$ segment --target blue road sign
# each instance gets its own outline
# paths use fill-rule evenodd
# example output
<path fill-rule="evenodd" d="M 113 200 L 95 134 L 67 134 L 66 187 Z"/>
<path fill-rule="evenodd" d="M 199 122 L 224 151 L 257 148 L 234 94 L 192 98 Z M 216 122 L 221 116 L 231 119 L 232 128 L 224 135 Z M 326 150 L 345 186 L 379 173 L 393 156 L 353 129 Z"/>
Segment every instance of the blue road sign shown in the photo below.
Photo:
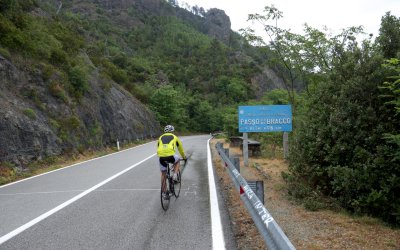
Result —
<path fill-rule="evenodd" d="M 238 111 L 239 115 L 239 132 L 288 132 L 292 131 L 292 116 L 291 105 L 260 105 L 258 106 L 240 106 Z"/>

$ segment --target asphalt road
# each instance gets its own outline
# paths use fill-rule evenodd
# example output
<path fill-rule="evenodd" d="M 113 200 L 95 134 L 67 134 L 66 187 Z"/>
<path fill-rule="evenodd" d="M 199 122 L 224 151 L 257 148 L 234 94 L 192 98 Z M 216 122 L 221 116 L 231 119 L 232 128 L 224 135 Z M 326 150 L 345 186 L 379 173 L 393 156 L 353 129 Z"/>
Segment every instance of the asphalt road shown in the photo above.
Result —
<path fill-rule="evenodd" d="M 211 249 L 217 240 L 212 224 L 210 206 L 210 192 L 207 165 L 207 141 L 210 136 L 192 136 L 181 138 L 185 149 L 191 156 L 183 173 L 181 194 L 178 199 L 172 198 L 169 211 L 163 212 L 160 202 L 160 175 L 157 156 L 155 156 L 156 142 L 149 143 L 127 150 L 79 164 L 23 181 L 0 187 L 0 249 Z M 220 210 L 225 236 L 229 234 L 229 223 L 224 211 Z M 222 239 L 230 250 L 230 239 Z"/>

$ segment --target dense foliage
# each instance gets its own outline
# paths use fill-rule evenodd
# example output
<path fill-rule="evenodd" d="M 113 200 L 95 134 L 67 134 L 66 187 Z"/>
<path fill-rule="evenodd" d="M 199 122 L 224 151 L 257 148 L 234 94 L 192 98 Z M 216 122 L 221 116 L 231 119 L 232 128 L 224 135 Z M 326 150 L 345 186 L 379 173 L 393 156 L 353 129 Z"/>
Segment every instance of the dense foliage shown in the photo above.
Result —
<path fill-rule="evenodd" d="M 0 54 L 16 62 L 19 56 L 35 61 L 34 65 L 43 73 L 44 80 L 49 82 L 49 88 L 52 94 L 67 104 L 79 103 L 79 99 L 90 90 L 88 79 L 96 71 L 104 78 L 110 79 L 122 86 L 154 111 L 161 125 L 173 124 L 181 130 L 208 132 L 223 129 L 223 112 L 227 107 L 254 97 L 254 90 L 249 80 L 260 71 L 254 58 L 245 54 L 255 53 L 256 49 L 251 48 L 239 35 L 232 32 L 229 46 L 198 31 L 203 17 L 193 15 L 188 12 L 190 22 L 184 21 L 174 14 L 177 10 L 184 11 L 177 6 L 173 6 L 162 0 L 158 14 L 137 9 L 133 6 L 124 11 L 128 16 L 122 21 L 115 16 L 123 10 L 113 12 L 93 3 L 82 1 L 62 1 L 62 5 L 46 0 L 0 0 Z M 242 55 L 236 54 L 241 47 Z M 134 23 L 127 26 L 125 22 Z"/>
<path fill-rule="evenodd" d="M 364 212 L 381 216 L 388 220 L 395 221 L 399 206 L 399 201 L 395 194 L 399 192 L 399 160 L 393 157 L 393 153 L 400 150 L 399 146 L 389 142 L 385 139 L 385 133 L 393 133 L 400 130 L 399 121 L 394 115 L 394 108 L 384 104 L 387 102 L 381 97 L 382 93 L 379 88 L 385 75 L 381 68 L 382 58 L 371 57 L 365 49 L 356 53 L 352 52 L 341 60 L 340 65 L 336 65 L 329 81 L 325 82 L 315 89 L 305 104 L 306 112 L 296 128 L 295 143 L 293 148 L 291 169 L 295 174 L 305 178 L 309 184 L 318 188 L 323 192 L 337 198 L 343 206 L 357 212 Z"/>
<path fill-rule="evenodd" d="M 291 185 L 290 194 L 302 199 L 307 207 L 314 209 L 322 206 L 318 202 L 318 193 L 335 198 L 341 206 L 356 213 L 377 216 L 391 223 L 400 224 L 400 151 L 399 134 L 400 128 L 399 105 L 399 67 L 400 49 L 399 45 L 400 19 L 388 13 L 382 18 L 380 33 L 376 40 L 372 41 L 371 37 L 359 42 L 362 27 L 355 27 L 344 30 L 341 34 L 333 37 L 305 25 L 305 35 L 297 35 L 267 24 L 268 21 L 281 18 L 281 14 L 275 7 L 266 7 L 266 15 L 253 15 L 252 19 L 262 21 L 273 42 L 269 45 L 279 56 L 281 62 L 287 69 L 292 77 L 300 78 L 307 87 L 299 101 L 294 103 L 292 81 L 288 81 L 288 95 L 291 103 L 295 105 L 295 116 L 290 161 L 290 175 L 284 175 Z"/>

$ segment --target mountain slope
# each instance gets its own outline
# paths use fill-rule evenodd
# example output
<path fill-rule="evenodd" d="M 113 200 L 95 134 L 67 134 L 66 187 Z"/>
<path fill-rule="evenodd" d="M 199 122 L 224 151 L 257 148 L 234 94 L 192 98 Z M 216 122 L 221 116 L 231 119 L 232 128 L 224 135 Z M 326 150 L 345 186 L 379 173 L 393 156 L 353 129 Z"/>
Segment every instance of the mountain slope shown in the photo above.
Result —
<path fill-rule="evenodd" d="M 102 80 L 96 71 L 92 73 L 88 82 L 90 89 L 79 101 L 79 103 L 74 103 L 69 97 L 62 97 L 61 87 L 42 80 L 41 72 L 27 72 L 18 68 L 7 60 L 0 56 L 0 76 L 2 80 L 0 96 L 0 157 L 2 161 L 12 162 L 18 165 L 23 165 L 33 160 L 40 159 L 47 156 L 74 151 L 78 149 L 86 149 L 99 146 L 113 144 L 117 141 L 126 142 L 151 137 L 158 135 L 160 130 L 153 114 L 147 108 L 119 86 L 109 81 Z"/>
<path fill-rule="evenodd" d="M 156 136 L 160 133 L 160 126 L 171 123 L 181 130 L 206 132 L 223 129 L 226 119 L 232 117 L 231 111 L 237 104 L 262 95 L 265 90 L 276 87 L 264 84 L 271 81 L 262 72 L 274 73 L 270 70 L 262 70 L 264 58 L 237 34 L 231 31 L 229 18 L 222 10 L 212 9 L 199 16 L 161 0 L 66 0 L 62 1 L 44 0 L 3 0 L 0 6 L 0 90 L 0 147 L 0 162 L 8 162 L 19 166 L 44 157 L 102 147 L 120 141 L 129 141 Z"/>

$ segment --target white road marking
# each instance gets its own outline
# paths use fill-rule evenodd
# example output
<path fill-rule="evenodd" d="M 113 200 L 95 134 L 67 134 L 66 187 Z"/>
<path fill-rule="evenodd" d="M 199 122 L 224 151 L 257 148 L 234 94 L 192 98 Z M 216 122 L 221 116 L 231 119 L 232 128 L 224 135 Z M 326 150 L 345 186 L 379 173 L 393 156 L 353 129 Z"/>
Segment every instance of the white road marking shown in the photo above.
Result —
<path fill-rule="evenodd" d="M 42 192 L 38 192 L 22 193 L 10 193 L 0 194 L 0 196 L 11 196 L 24 195 L 28 195 L 45 194 L 50 194 L 63 193 L 80 192 L 85 191 L 83 190 L 67 190 L 65 191 L 54 191 Z"/>
<path fill-rule="evenodd" d="M 23 225 L 7 234 L 1 237 L 0 238 L 0 245 L 19 234 L 29 228 L 33 226 L 43 220 L 62 209 L 83 197 L 102 186 L 130 170 L 151 158 L 157 154 L 154 154 L 137 163 L 118 173 L 105 180 L 90 188 L 76 196 L 56 207 L 43 214 L 36 218 Z"/>
<path fill-rule="evenodd" d="M 213 249 L 219 250 L 220 249 L 226 249 L 225 244 L 221 220 L 219 208 L 217 196 L 215 181 L 213 170 L 211 153 L 209 144 L 210 138 L 207 142 L 207 151 L 208 173 L 208 177 L 210 193 L 211 220 L 212 228 L 212 238 L 213 244 L 212 242 Z"/>
<path fill-rule="evenodd" d="M 113 153 L 98 157 L 85 161 L 81 162 L 71 165 L 67 166 L 44 173 L 30 177 L 17 181 L 0 186 L 0 189 L 5 187 L 31 179 L 48 174 L 62 170 L 79 165 L 85 163 L 100 159 L 106 157 L 116 154 L 122 153 L 123 152 L 129 150 L 146 145 L 151 143 L 154 141 L 140 145 Z"/>
<path fill-rule="evenodd" d="M 120 191 L 160 191 L 160 188 L 154 189 L 155 188 L 149 189 L 151 188 L 145 189 L 141 188 L 143 189 L 100 189 L 95 191 L 98 192 L 108 192 L 113 191 L 111 192 Z"/>
<path fill-rule="evenodd" d="M 82 192 L 86 190 L 66 190 L 64 191 L 56 191 L 40 192 L 22 193 L 12 193 L 0 194 L 0 196 L 8 196 L 27 195 L 46 194 L 68 193 L 78 192 Z M 160 188 L 154 189 L 156 188 L 151 188 L 153 189 L 100 189 L 93 191 L 96 192 L 108 192 L 113 191 L 111 192 L 120 191 L 160 191 Z"/>
<path fill-rule="evenodd" d="M 184 196 L 189 196 L 186 194 L 191 194 L 191 196 L 197 196 L 197 185 L 195 184 L 191 184 L 191 186 L 188 186 L 186 190 L 182 190 L 184 191 Z M 194 191 L 191 191 L 192 190 Z"/>

